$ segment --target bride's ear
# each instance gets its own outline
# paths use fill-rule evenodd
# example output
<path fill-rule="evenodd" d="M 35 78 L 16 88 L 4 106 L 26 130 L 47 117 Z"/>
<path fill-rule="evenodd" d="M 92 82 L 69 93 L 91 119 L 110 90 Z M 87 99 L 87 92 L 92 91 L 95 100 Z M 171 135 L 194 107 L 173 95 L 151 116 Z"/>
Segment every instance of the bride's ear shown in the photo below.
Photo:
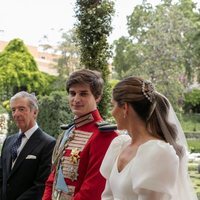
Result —
<path fill-rule="evenodd" d="M 125 119 L 127 117 L 128 113 L 129 106 L 128 103 L 124 103 L 123 107 L 124 117 Z"/>

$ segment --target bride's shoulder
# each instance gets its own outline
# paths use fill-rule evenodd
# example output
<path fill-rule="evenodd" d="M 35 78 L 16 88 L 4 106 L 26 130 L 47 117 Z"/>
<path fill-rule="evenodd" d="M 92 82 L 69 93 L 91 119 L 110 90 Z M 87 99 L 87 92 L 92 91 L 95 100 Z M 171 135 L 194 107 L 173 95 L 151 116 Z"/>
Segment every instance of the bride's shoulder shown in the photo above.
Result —
<path fill-rule="evenodd" d="M 125 134 L 122 134 L 114 138 L 112 142 L 115 143 L 123 143 L 131 140 L 131 137 L 129 135 Z"/>
<path fill-rule="evenodd" d="M 147 157 L 151 156 L 153 157 L 157 155 L 165 157 L 165 158 L 170 156 L 171 157 L 175 157 L 177 159 L 178 157 L 174 148 L 172 145 L 164 141 L 160 140 L 149 140 L 140 146 L 139 150 L 139 154 L 145 154 L 145 156 L 147 151 L 149 152 Z"/>

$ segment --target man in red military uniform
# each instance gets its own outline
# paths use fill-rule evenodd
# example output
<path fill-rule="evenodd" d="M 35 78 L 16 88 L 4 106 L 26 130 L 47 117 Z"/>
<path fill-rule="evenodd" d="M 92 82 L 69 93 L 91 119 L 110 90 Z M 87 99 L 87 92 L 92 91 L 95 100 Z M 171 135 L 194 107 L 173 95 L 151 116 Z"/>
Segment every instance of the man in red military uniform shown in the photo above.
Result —
<path fill-rule="evenodd" d="M 58 138 L 53 157 L 53 169 L 46 183 L 45 191 L 42 200 L 101 200 L 101 194 L 105 186 L 105 180 L 100 174 L 99 169 L 103 158 L 112 139 L 117 136 L 117 133 L 112 130 L 100 131 L 97 124 L 103 121 L 97 109 L 97 104 L 101 99 L 103 87 L 103 80 L 99 72 L 85 69 L 74 72 L 71 74 L 67 82 L 66 88 L 69 95 L 69 104 L 72 111 L 75 116 L 74 123 L 68 126 L 62 135 Z"/>

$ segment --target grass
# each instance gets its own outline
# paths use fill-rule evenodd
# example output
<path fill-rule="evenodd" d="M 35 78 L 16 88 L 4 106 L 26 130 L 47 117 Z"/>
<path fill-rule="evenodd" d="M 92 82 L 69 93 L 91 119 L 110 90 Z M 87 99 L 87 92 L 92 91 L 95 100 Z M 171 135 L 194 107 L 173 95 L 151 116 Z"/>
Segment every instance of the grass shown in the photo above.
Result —
<path fill-rule="evenodd" d="M 190 138 L 192 138 L 187 140 L 191 153 L 192 152 L 200 152 L 200 113 L 194 113 L 192 114 L 177 114 L 178 118 L 179 118 L 180 122 L 185 134 L 186 134 L 186 137 Z"/>
<path fill-rule="evenodd" d="M 184 131 L 185 132 L 193 132 L 200 133 L 200 114 L 198 113 L 194 113 L 196 114 L 177 114 L 177 115 L 179 119 L 181 124 Z"/>
<path fill-rule="evenodd" d="M 188 139 L 190 140 L 187 140 L 188 145 L 191 152 L 197 152 L 195 153 L 200 152 L 200 139 L 195 139 L 197 140 L 192 139 Z"/>
<path fill-rule="evenodd" d="M 197 169 L 198 167 L 198 163 L 190 163 L 188 168 L 189 170 L 189 174 L 191 178 L 193 184 L 196 192 L 198 196 L 199 200 L 200 200 L 200 172 L 199 174 Z"/>
<path fill-rule="evenodd" d="M 191 152 L 200 152 L 200 114 L 185 114 L 183 115 L 179 115 L 179 119 L 181 123 L 183 129 L 186 134 L 188 133 L 192 133 L 195 137 L 197 139 L 188 139 L 187 141 Z M 197 169 L 198 167 L 198 163 L 189 163 L 189 168 L 188 166 L 190 176 L 196 192 L 199 200 L 200 200 L 200 174 Z M 187 138 L 187 135 L 186 136 Z"/>

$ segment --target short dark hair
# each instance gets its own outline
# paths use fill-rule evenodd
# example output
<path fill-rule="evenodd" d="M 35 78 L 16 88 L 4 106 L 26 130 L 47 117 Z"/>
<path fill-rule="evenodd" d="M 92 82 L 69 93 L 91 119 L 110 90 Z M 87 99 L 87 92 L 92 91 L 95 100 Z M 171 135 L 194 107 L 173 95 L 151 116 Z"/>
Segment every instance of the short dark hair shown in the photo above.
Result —
<path fill-rule="evenodd" d="M 69 90 L 72 85 L 79 84 L 85 84 L 89 85 L 92 93 L 96 99 L 100 97 L 102 95 L 103 91 L 103 86 L 104 82 L 100 72 L 93 70 L 86 69 L 83 69 L 76 71 L 72 73 L 69 77 L 69 78 L 66 83 L 66 89 L 68 93 L 69 91 Z"/>

